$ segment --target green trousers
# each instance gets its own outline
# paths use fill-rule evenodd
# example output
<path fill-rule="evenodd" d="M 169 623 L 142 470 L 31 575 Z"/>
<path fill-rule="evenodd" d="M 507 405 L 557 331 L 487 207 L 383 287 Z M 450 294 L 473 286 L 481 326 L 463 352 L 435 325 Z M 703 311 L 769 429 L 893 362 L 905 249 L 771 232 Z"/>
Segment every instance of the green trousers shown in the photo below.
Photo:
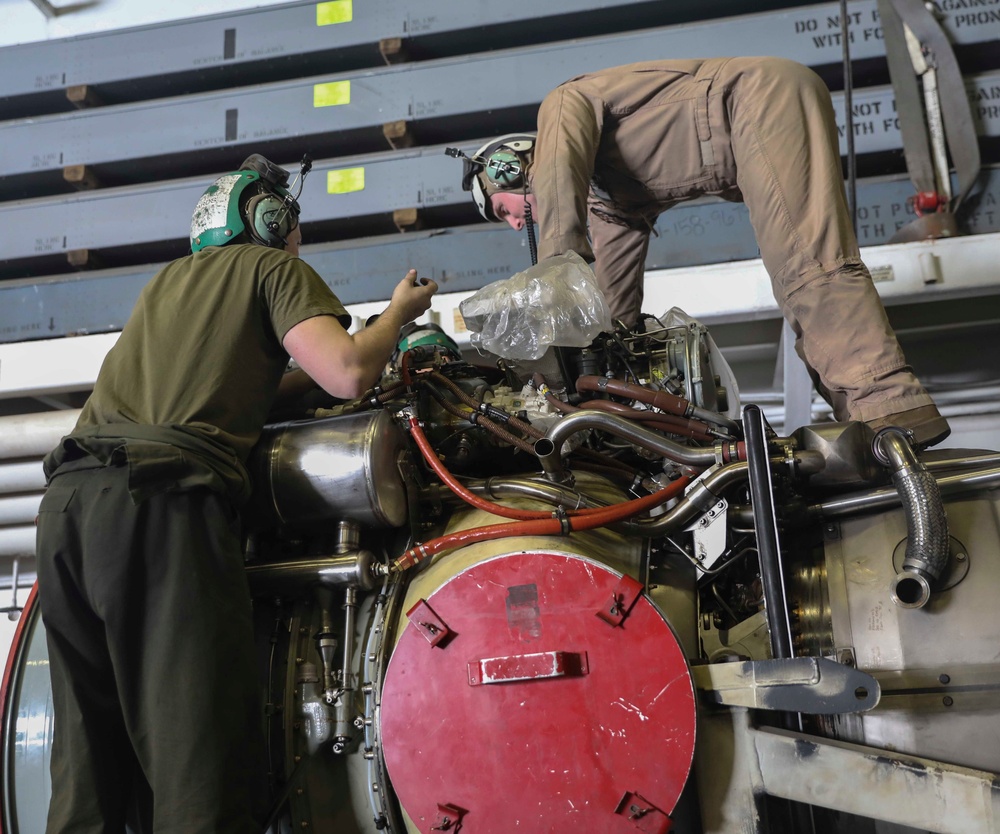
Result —
<path fill-rule="evenodd" d="M 123 834 L 136 782 L 147 782 L 152 794 L 152 830 L 158 834 L 248 834 L 260 831 L 264 778 L 262 714 L 255 659 L 251 603 L 241 555 L 237 520 L 225 497 L 204 489 L 160 493 L 135 506 L 128 493 L 128 466 L 110 466 L 55 475 L 40 505 L 37 545 L 39 598 L 49 646 L 54 715 L 48 834 Z"/>

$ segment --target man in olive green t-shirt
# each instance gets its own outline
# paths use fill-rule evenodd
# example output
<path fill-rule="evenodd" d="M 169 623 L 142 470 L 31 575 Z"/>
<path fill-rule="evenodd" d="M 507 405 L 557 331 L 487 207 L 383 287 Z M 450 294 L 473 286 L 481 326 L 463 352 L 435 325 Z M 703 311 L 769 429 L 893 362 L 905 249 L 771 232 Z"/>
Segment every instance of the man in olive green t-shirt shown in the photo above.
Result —
<path fill-rule="evenodd" d="M 260 433 L 291 356 L 314 382 L 336 397 L 354 398 L 376 382 L 396 343 L 400 327 L 426 312 L 437 286 L 410 271 L 394 291 L 386 311 L 370 326 L 353 336 L 345 330 L 351 317 L 317 273 L 299 258 L 299 205 L 287 189 L 287 172 L 254 155 L 236 171 L 219 178 L 200 199 L 192 221 L 192 254 L 165 266 L 145 288 L 115 347 L 109 352 L 75 429 L 44 460 L 49 486 L 40 506 L 37 545 L 39 597 L 48 640 L 54 715 L 48 833 L 124 831 L 137 788 L 149 787 L 157 834 L 246 834 L 260 831 L 263 749 L 249 591 L 245 578 L 236 511 L 250 492 L 245 462 Z"/>

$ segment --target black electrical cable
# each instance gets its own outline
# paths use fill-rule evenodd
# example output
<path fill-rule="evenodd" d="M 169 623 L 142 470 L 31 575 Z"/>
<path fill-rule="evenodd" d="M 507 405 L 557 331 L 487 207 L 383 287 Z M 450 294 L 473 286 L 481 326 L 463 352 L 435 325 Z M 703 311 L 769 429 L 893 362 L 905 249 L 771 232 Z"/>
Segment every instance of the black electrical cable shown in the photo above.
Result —
<path fill-rule="evenodd" d="M 847 0 L 840 0 L 840 21 L 843 64 L 844 104 L 847 153 L 847 201 L 852 228 L 857 234 L 857 171 L 855 145 L 853 111 L 853 76 L 850 52 L 850 38 Z"/>
<path fill-rule="evenodd" d="M 537 250 L 537 245 L 535 236 L 534 223 L 531 208 L 528 199 L 528 194 L 527 185 L 525 185 L 524 192 L 524 210 L 526 230 L 528 239 L 530 256 L 532 265 L 536 265 L 538 261 Z"/>

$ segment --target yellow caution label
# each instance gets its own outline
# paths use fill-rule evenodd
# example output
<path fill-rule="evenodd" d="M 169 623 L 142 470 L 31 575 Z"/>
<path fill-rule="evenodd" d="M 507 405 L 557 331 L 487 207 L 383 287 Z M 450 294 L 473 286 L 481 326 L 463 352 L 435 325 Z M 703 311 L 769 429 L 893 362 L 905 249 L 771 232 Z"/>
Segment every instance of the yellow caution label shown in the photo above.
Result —
<path fill-rule="evenodd" d="M 327 171 L 327 193 L 332 194 L 342 194 L 360 191 L 365 189 L 365 171 L 364 167 L 350 168 Z"/>
<path fill-rule="evenodd" d="M 331 2 L 322 2 L 317 4 L 316 9 L 316 18 L 318 26 L 322 26 L 350 22 L 353 18 L 353 0 L 331 0 Z"/>
<path fill-rule="evenodd" d="M 314 108 L 349 104 L 351 96 L 350 81 L 338 81 L 314 85 Z"/>

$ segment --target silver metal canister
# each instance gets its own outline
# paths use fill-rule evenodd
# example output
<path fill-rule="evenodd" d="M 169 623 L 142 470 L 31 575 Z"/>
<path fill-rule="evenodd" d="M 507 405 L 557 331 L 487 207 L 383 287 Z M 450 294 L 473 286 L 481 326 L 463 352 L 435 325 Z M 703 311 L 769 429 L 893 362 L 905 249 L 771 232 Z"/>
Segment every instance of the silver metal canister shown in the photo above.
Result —
<path fill-rule="evenodd" d="M 387 412 L 381 410 L 317 420 L 282 424 L 266 427 L 251 455 L 249 467 L 254 481 L 254 495 L 250 505 L 251 512 L 273 513 L 283 523 L 318 521 L 328 519 L 348 519 L 373 527 L 400 526 L 405 522 L 407 505 L 404 484 L 396 462 L 404 447 L 404 433 Z"/>

